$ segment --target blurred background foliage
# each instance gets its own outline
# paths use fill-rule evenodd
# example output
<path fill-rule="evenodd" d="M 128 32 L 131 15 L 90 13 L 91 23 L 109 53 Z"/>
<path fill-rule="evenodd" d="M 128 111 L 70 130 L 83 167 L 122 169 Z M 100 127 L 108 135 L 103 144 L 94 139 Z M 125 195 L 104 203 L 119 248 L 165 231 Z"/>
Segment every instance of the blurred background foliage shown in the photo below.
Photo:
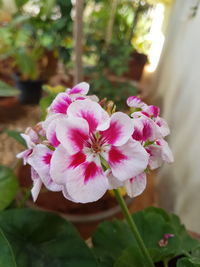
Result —
<path fill-rule="evenodd" d="M 143 67 L 148 61 L 147 55 L 151 46 L 149 35 L 155 7 L 158 3 L 169 4 L 171 0 L 84 0 L 84 14 L 83 29 L 84 33 L 83 44 L 83 57 L 84 79 L 91 83 L 92 93 L 98 94 L 100 98 L 105 97 L 114 101 L 121 107 L 126 107 L 122 104 L 128 95 L 133 95 L 138 93 L 137 82 L 141 78 Z M 0 23 L 0 79 L 2 78 L 1 69 L 10 71 L 12 77 L 13 73 L 23 80 L 40 80 L 48 83 L 52 76 L 57 74 L 57 67 L 61 62 L 66 75 L 73 76 L 74 57 L 73 52 L 74 45 L 73 38 L 73 22 L 74 18 L 73 1 L 69 0 L 1 0 Z M 135 69 L 138 73 L 134 74 Z"/>

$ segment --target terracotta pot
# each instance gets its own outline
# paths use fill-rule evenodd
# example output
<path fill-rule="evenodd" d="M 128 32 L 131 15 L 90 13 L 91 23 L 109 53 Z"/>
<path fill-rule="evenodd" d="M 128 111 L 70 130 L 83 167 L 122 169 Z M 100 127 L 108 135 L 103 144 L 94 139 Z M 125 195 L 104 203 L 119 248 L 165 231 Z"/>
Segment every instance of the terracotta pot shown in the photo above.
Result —
<path fill-rule="evenodd" d="M 122 75 L 130 79 L 138 81 L 141 79 L 144 67 L 148 60 L 148 59 L 147 55 L 136 52 L 133 52 L 130 56 L 129 64 L 128 67 L 128 71 Z"/>

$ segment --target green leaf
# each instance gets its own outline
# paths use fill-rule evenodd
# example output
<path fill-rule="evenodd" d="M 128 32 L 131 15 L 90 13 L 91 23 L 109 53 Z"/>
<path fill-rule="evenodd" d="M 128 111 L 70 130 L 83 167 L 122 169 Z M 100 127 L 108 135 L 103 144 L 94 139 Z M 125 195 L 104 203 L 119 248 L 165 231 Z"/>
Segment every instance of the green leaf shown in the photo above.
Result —
<path fill-rule="evenodd" d="M 0 81 L 0 97 L 6 97 L 17 96 L 19 93 L 19 91 L 15 88 L 4 82 Z"/>
<path fill-rule="evenodd" d="M 114 267 L 146 267 L 144 260 L 144 258 L 141 252 L 137 246 L 133 246 L 126 249 L 124 250 L 121 255 L 117 260 L 114 265 Z"/>
<path fill-rule="evenodd" d="M 198 262 L 191 258 L 182 258 L 177 261 L 177 265 L 175 266 L 180 267 L 200 267 L 200 261 Z"/>
<path fill-rule="evenodd" d="M 18 190 L 18 183 L 16 178 L 12 170 L 11 169 L 4 166 L 0 166 L 0 210 L 2 210 L 6 208 L 13 200 L 15 197 Z"/>
<path fill-rule="evenodd" d="M 25 141 L 20 134 L 20 132 L 13 130 L 5 130 L 5 131 L 8 135 L 9 136 L 16 140 L 17 142 L 21 144 L 26 148 L 27 148 L 27 145 Z"/>
<path fill-rule="evenodd" d="M 7 210 L 0 213 L 0 226 L 2 229 L 13 250 L 16 262 L 18 267 L 73 267 L 96 267 L 98 266 L 92 253 L 85 243 L 80 237 L 75 228 L 71 224 L 60 217 L 52 213 L 39 211 L 28 209 L 17 209 L 13 210 Z"/>
<path fill-rule="evenodd" d="M 107 267 L 112 267 L 116 259 L 120 256 L 123 250 L 135 244 L 136 244 L 132 234 L 129 228 L 125 222 L 114 219 L 112 222 L 104 222 L 98 225 L 98 226 L 92 237 L 93 249 L 96 256 L 98 260 L 102 266 Z"/>
<path fill-rule="evenodd" d="M 44 120 L 47 114 L 47 109 L 54 99 L 55 97 L 55 95 L 51 94 L 53 95 L 45 96 L 47 97 L 42 97 L 39 104 L 40 104 L 41 111 L 42 115 L 42 120 Z"/>
<path fill-rule="evenodd" d="M 6 266 L 13 267 L 17 267 L 15 261 L 14 257 L 13 252 L 8 241 L 3 233 L 1 229 L 0 230 L 0 267 L 4 267 Z"/>
<path fill-rule="evenodd" d="M 20 8 L 28 2 L 28 0 L 15 0 L 16 5 L 19 9 Z"/>
<path fill-rule="evenodd" d="M 195 239 L 190 236 L 187 231 L 184 225 L 182 224 L 181 223 L 179 217 L 173 214 L 170 215 L 171 224 L 175 230 L 177 235 L 179 236 L 181 245 L 181 249 L 180 253 L 184 253 L 184 251 L 189 251 L 193 250 L 198 247 L 200 243 Z"/>
<path fill-rule="evenodd" d="M 168 214 L 168 213 L 161 209 L 151 207 L 132 215 L 143 240 L 152 257 L 153 261 L 156 262 L 169 258 L 184 254 L 185 251 L 189 252 L 200 244 L 198 241 L 190 237 L 185 228 L 180 222 L 177 216 Z M 135 246 L 136 242 L 128 226 L 125 221 L 115 220 L 111 222 L 104 222 L 99 225 L 92 237 L 94 247 L 93 249 L 97 259 L 102 266 L 111 267 L 114 263 L 118 264 L 118 260 L 124 261 L 125 257 L 128 257 L 128 262 L 134 255 L 128 255 L 129 247 Z M 159 246 L 159 241 L 164 238 L 164 234 L 173 234 L 174 236 L 168 239 L 167 243 L 163 246 Z"/>

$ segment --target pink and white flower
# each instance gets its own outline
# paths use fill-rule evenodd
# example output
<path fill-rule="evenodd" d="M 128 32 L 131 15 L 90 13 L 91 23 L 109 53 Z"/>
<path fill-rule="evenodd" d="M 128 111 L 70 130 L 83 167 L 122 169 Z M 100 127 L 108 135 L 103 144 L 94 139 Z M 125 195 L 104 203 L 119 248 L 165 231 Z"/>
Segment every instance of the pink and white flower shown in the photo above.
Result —
<path fill-rule="evenodd" d="M 160 166 L 163 161 L 172 162 L 173 158 L 171 151 L 167 143 L 163 138 L 170 133 L 166 121 L 159 117 L 160 109 L 155 106 L 149 106 L 135 96 L 128 98 L 127 103 L 132 109 L 131 119 L 127 114 L 121 112 L 109 113 L 104 110 L 98 102 L 97 97 L 86 96 L 89 89 L 89 84 L 82 82 L 63 93 L 58 94 L 50 106 L 48 115 L 46 120 L 36 125 L 35 130 L 28 128 L 25 134 L 21 134 L 25 140 L 27 145 L 27 149 L 16 156 L 22 158 L 25 164 L 30 164 L 33 183 L 32 194 L 34 201 L 36 200 L 43 184 L 48 189 L 52 191 L 62 191 L 64 197 L 72 201 L 84 203 L 99 200 L 108 189 L 113 189 L 123 186 L 130 197 L 135 197 L 142 193 L 146 186 L 146 177 L 145 170 L 149 168 L 154 169 Z"/>
<path fill-rule="evenodd" d="M 62 187 L 59 185 L 55 184 L 51 178 L 49 173 L 50 169 L 50 163 L 53 152 L 53 151 L 49 149 L 49 148 L 42 144 L 39 144 L 40 140 L 39 135 L 32 129 L 27 127 L 26 134 L 21 134 L 21 135 L 24 139 L 26 142 L 28 149 L 18 154 L 17 157 L 23 159 L 24 165 L 28 163 L 31 167 L 31 175 L 33 182 L 33 188 L 31 190 L 34 202 L 37 198 L 43 183 L 46 187 L 46 188 L 52 191 L 61 191 Z"/>
<path fill-rule="evenodd" d="M 139 97 L 135 96 L 131 96 L 129 97 L 128 97 L 127 101 L 127 105 L 130 107 L 138 108 L 142 109 L 146 107 L 147 106 Z"/>
<path fill-rule="evenodd" d="M 109 189 L 116 189 L 120 187 L 124 187 L 128 196 L 130 197 L 134 197 L 138 196 L 145 190 L 147 182 L 145 171 L 132 178 L 128 179 L 124 181 L 123 182 L 117 179 L 113 174 L 111 170 L 107 170 L 106 173 L 109 183 Z"/>
<path fill-rule="evenodd" d="M 130 138 L 133 131 L 133 125 L 130 118 L 127 115 L 120 112 L 113 114 L 109 120 L 104 111 L 99 104 L 93 102 L 93 104 L 88 100 L 78 101 L 71 104 L 68 111 L 68 118 L 61 119 L 56 128 L 57 137 L 60 143 L 53 154 L 50 173 L 54 181 L 65 186 L 69 194 L 75 201 L 84 203 L 97 200 L 105 193 L 109 186 L 108 180 L 105 174 L 102 165 L 106 162 L 109 166 L 114 174 L 119 180 L 124 181 L 141 173 L 146 167 L 148 163 L 148 155 L 139 142 L 135 141 Z"/>
<path fill-rule="evenodd" d="M 174 159 L 173 160 L 173 155 L 170 148 L 169 147 L 167 142 L 163 139 L 157 139 L 155 143 L 146 147 L 146 150 L 149 154 L 150 155 L 149 160 L 149 166 L 151 170 L 153 170 L 161 166 L 163 162 L 172 163 Z"/>
<path fill-rule="evenodd" d="M 66 92 L 59 93 L 53 101 L 48 110 L 50 114 L 54 113 L 65 114 L 67 113 L 68 108 L 72 102 L 79 99 L 80 100 L 82 100 L 86 98 L 86 94 L 88 93 L 89 89 L 89 84 L 85 82 L 81 82 L 73 87 L 72 89 L 67 89 Z"/>

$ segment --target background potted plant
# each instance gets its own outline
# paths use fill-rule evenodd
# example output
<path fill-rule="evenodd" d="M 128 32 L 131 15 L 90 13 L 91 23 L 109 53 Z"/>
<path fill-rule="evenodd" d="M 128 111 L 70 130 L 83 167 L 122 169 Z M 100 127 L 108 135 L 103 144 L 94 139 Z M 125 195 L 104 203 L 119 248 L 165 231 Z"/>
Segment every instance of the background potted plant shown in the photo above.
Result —
<path fill-rule="evenodd" d="M 57 60 L 60 53 L 65 61 L 69 59 L 69 46 L 66 40 L 71 30 L 71 19 L 70 15 L 71 5 L 70 1 L 64 3 L 61 1 L 49 1 L 50 6 L 46 5 L 46 1 L 41 0 L 32 3 L 34 10 L 37 10 L 36 14 L 31 14 L 31 7 L 27 8 L 25 4 L 29 1 L 16 1 L 18 9 L 14 15 L 12 21 L 2 24 L 0 30 L 1 36 L 0 55 L 3 60 L 7 59 L 10 60 L 13 68 L 14 74 L 13 76 L 17 86 L 20 89 L 21 93 L 19 97 L 21 103 L 38 103 L 41 96 L 41 87 L 44 81 L 48 80 L 51 75 L 56 72 Z"/>

